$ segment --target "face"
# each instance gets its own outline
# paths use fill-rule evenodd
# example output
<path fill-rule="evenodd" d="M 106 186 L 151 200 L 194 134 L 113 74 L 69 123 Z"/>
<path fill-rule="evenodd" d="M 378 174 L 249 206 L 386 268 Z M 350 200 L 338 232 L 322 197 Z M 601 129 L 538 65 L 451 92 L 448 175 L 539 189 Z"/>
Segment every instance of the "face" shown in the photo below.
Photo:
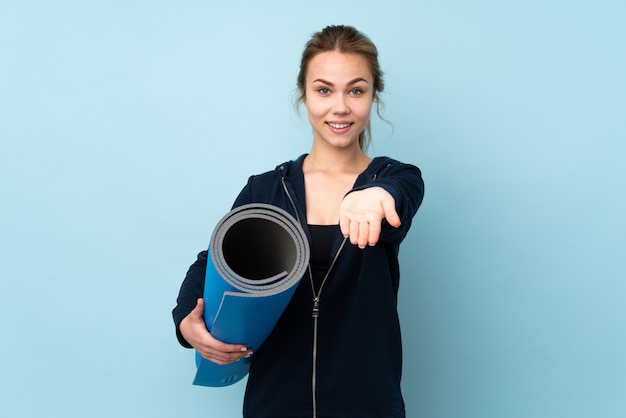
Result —
<path fill-rule="evenodd" d="M 305 96 L 304 103 L 308 112 L 308 116 L 314 132 L 314 142 L 340 148 L 359 147 L 358 142 L 359 135 L 366 127 L 369 120 L 373 99 L 373 77 L 366 60 L 362 55 L 333 51 L 316 54 L 309 63 L 305 79 Z"/>

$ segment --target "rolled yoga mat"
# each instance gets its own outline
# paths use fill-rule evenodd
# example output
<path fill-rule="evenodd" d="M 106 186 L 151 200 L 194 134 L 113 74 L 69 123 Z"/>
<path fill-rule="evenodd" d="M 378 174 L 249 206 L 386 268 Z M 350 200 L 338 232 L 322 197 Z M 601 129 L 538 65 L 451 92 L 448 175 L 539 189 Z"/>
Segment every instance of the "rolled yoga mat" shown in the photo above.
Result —
<path fill-rule="evenodd" d="M 204 301 L 205 305 L 204 318 L 208 329 L 215 338 L 227 343 L 242 344 L 255 351 L 269 335 L 291 298 L 308 265 L 310 253 L 307 237 L 299 222 L 284 210 L 268 204 L 250 204 L 233 209 L 220 220 L 211 235 L 205 280 Z M 203 358 L 196 352 L 197 371 L 193 384 L 217 387 L 230 385 L 244 378 L 249 370 L 251 359 L 243 359 L 227 365 L 218 365 Z"/>

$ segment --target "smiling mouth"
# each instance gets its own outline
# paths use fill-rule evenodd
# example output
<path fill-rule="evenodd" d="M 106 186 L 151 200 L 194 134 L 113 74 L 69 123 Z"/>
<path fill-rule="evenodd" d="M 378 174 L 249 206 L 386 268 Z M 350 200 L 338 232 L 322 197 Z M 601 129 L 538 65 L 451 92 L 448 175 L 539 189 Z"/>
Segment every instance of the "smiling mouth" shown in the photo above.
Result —
<path fill-rule="evenodd" d="M 338 129 L 344 129 L 352 125 L 352 123 L 333 123 L 329 122 L 327 123 L 331 128 Z"/>

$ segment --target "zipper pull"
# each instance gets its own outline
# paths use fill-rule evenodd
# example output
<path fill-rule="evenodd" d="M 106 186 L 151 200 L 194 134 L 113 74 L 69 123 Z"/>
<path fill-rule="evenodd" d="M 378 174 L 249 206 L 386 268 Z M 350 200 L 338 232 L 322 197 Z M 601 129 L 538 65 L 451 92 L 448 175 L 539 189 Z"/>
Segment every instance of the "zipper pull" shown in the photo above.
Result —
<path fill-rule="evenodd" d="M 314 298 L 313 301 L 314 302 L 313 306 L 312 317 L 314 318 L 318 318 L 319 316 L 319 298 Z"/>

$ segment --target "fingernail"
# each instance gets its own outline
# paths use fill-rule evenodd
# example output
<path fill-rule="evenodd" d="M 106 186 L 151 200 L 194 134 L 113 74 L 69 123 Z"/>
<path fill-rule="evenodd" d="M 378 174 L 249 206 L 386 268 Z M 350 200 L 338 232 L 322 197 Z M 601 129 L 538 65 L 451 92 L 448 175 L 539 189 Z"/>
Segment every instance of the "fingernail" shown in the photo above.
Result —
<path fill-rule="evenodd" d="M 245 347 L 240 349 L 241 352 L 245 352 L 248 351 L 248 348 Z"/>

